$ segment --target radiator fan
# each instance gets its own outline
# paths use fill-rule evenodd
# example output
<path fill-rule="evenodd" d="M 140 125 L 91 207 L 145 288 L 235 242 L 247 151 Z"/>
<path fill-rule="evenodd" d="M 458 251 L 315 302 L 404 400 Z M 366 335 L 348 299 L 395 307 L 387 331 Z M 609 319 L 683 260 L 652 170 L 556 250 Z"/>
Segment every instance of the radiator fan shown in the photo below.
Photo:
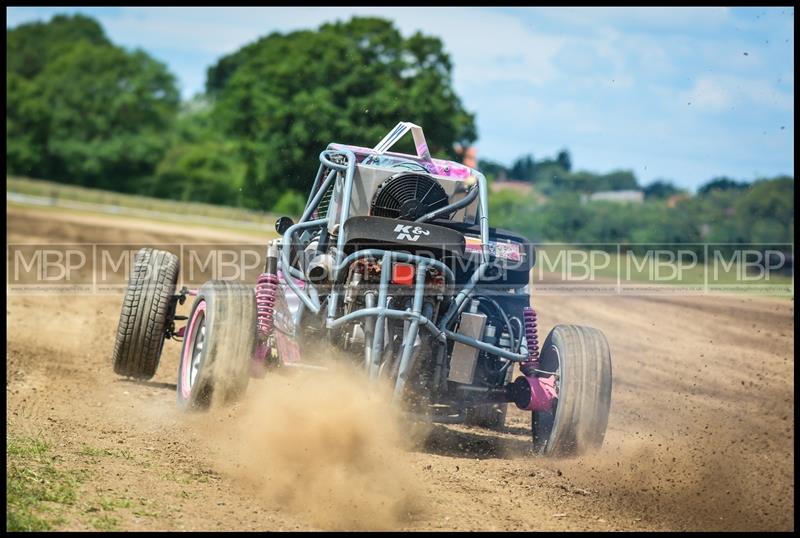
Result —
<path fill-rule="evenodd" d="M 448 205 L 449 199 L 443 187 L 428 175 L 406 172 L 391 177 L 379 186 L 371 204 L 371 215 L 412 221 L 430 212 Z"/>

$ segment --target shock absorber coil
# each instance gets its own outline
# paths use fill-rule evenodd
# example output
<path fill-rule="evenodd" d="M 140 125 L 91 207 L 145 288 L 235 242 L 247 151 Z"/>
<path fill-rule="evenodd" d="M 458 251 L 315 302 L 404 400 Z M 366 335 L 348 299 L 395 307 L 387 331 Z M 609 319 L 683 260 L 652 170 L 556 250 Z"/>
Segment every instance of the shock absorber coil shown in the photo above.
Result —
<path fill-rule="evenodd" d="M 529 306 L 523 308 L 524 330 L 527 344 L 529 360 L 521 364 L 521 370 L 527 375 L 526 370 L 539 367 L 539 350 L 538 331 L 537 314 L 534 308 Z"/>
<path fill-rule="evenodd" d="M 258 278 L 255 292 L 257 309 L 257 326 L 259 335 L 262 339 L 266 339 L 271 334 L 273 327 L 274 306 L 276 299 L 279 282 L 277 275 L 268 273 L 262 273 Z"/>

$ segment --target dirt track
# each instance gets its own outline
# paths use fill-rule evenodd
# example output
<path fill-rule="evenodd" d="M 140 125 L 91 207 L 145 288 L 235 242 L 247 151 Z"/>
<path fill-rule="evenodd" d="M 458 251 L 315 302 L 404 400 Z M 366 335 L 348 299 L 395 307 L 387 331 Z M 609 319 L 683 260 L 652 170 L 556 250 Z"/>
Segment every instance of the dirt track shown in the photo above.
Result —
<path fill-rule="evenodd" d="M 299 477 L 316 481 L 311 503 L 265 493 L 276 486 L 244 479 L 237 457 L 214 437 L 228 437 L 228 442 L 259 442 L 252 429 L 239 440 L 231 424 L 243 425 L 244 410 L 236 408 L 201 416 L 184 416 L 175 409 L 175 380 L 179 344 L 167 342 L 157 376 L 148 383 L 131 383 L 112 374 L 110 354 L 122 297 L 117 295 L 9 296 L 7 311 L 7 421 L 16 432 L 43 437 L 54 447 L 59 468 L 83 470 L 89 478 L 80 484 L 79 501 L 63 509 L 62 529 L 92 529 L 89 517 L 101 499 L 124 499 L 147 510 L 113 509 L 119 530 L 198 529 L 286 530 L 324 528 L 363 528 L 501 530 L 793 530 L 794 526 L 794 457 L 793 300 L 752 297 L 677 296 L 645 297 L 546 295 L 535 297 L 544 335 L 557 323 L 578 323 L 598 327 L 607 335 L 613 355 L 614 385 L 608 433 L 602 451 L 582 459 L 548 460 L 527 455 L 529 416 L 513 408 L 506 432 L 500 435 L 476 428 L 436 427 L 426 440 L 358 468 L 360 482 L 338 482 L 317 437 L 287 437 L 293 453 L 309 452 L 308 473 Z M 161 227 L 106 217 L 84 218 L 8 206 L 8 242 L 162 242 L 220 240 L 220 234 L 198 238 L 194 229 L 167 236 Z M 316 394 L 318 405 L 304 418 L 301 408 L 297 419 L 316 426 L 343 420 L 342 393 L 332 389 Z M 388 426 L 370 429 L 382 419 L 362 412 L 360 425 L 337 424 L 334 433 L 360 435 L 367 449 L 373 446 L 370 434 L 396 440 L 404 430 Z M 354 491 L 365 487 L 390 497 L 396 492 L 412 499 L 409 506 L 386 516 L 384 505 L 373 505 Z M 263 467 L 290 465 L 271 444 L 256 463 Z M 283 412 L 275 399 L 263 417 L 275 425 Z M 248 396 L 258 398 L 270 382 L 253 381 Z M 230 241 L 252 241 L 252 236 L 230 237 Z"/>

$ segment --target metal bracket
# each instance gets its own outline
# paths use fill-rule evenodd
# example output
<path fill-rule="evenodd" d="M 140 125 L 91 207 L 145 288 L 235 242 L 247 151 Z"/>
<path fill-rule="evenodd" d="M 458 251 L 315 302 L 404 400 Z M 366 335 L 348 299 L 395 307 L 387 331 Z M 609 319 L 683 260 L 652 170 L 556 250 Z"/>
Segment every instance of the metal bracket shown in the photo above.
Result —
<path fill-rule="evenodd" d="M 423 132 L 421 127 L 415 124 L 408 122 L 400 122 L 372 149 L 379 154 L 383 154 L 390 148 L 410 130 L 414 139 L 414 143 L 418 157 L 427 162 L 432 162 L 430 152 Z"/>
<path fill-rule="evenodd" d="M 167 325 L 165 331 L 165 338 L 180 341 L 182 340 L 184 327 L 176 331 L 175 328 L 175 321 L 183 321 L 188 320 L 188 316 L 180 316 L 175 314 L 177 303 L 182 305 L 185 303 L 187 296 L 195 294 L 184 285 L 179 292 L 170 298 L 170 303 L 167 315 Z"/>

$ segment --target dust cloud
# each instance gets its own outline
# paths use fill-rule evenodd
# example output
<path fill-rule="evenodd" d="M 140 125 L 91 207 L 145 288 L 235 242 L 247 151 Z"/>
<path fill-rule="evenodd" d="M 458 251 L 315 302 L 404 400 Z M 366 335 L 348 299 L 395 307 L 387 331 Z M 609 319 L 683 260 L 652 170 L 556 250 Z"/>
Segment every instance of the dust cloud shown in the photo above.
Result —
<path fill-rule="evenodd" d="M 217 430 L 219 465 L 228 474 L 253 491 L 271 508 L 292 512 L 317 527 L 328 530 L 393 529 L 421 513 L 423 489 L 408 459 L 408 452 L 424 434 L 425 426 L 412 424 L 397 407 L 391 404 L 389 388 L 369 381 L 363 371 L 335 359 L 327 371 L 311 370 L 268 373 L 264 379 L 250 381 L 246 396 L 236 409 L 215 408 L 208 417 L 207 426 Z"/>

